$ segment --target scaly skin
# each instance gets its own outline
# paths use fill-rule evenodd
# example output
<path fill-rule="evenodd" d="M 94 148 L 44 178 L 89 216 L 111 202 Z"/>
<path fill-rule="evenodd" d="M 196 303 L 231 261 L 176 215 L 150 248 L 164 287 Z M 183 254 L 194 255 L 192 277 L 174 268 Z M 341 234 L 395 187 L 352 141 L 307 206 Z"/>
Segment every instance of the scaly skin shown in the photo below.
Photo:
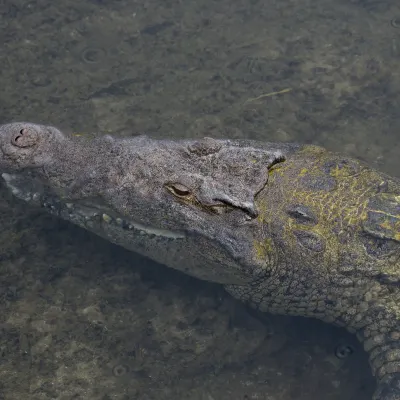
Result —
<path fill-rule="evenodd" d="M 117 244 L 199 278 L 221 283 L 232 295 L 261 310 L 274 313 L 313 317 L 344 327 L 357 334 L 369 354 L 371 366 L 378 383 L 374 400 L 400 400 L 400 271 L 400 181 L 372 169 L 358 161 L 312 146 L 212 139 L 172 141 L 153 140 L 143 136 L 119 140 L 108 136 L 92 140 L 68 137 L 55 128 L 27 123 L 14 123 L 0 126 L 0 170 L 8 188 L 18 197 L 95 233 Z"/>

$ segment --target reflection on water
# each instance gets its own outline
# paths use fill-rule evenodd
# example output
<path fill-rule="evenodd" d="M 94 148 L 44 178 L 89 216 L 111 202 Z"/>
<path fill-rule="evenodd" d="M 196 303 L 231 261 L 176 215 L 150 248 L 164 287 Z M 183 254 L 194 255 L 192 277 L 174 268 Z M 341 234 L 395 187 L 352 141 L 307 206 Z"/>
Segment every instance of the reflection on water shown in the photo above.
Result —
<path fill-rule="evenodd" d="M 314 143 L 355 156 L 398 177 L 399 160 L 400 26 L 400 5 L 394 0 L 290 0 L 270 1 L 252 0 L 140 1 L 39 1 L 6 0 L 0 3 L 0 86 L 0 123 L 18 119 L 47 123 L 82 132 L 114 133 L 122 136 L 144 132 L 160 137 L 239 137 L 273 141 L 296 141 Z M 17 206 L 11 208 L 5 198 L 2 203 L 1 265 L 2 280 L 1 393 L 5 399 L 39 399 L 223 399 L 227 398 L 326 399 L 368 398 L 373 386 L 365 356 L 353 337 L 320 323 L 286 318 L 269 318 L 263 325 L 215 287 L 193 281 L 109 245 L 85 233 Z"/>

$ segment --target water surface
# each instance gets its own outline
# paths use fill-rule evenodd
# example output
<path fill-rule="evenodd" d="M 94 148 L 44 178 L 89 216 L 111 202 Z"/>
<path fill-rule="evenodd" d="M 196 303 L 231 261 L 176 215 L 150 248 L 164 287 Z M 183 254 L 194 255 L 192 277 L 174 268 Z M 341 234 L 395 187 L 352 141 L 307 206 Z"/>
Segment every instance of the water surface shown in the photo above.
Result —
<path fill-rule="evenodd" d="M 4 0 L 0 5 L 0 123 L 22 120 L 52 124 L 74 132 L 123 135 L 146 133 L 153 136 L 174 138 L 211 136 L 314 143 L 359 158 L 388 173 L 399 176 L 400 82 L 400 4 L 394 0 L 296 0 L 96 1 Z M 219 287 L 192 280 L 104 242 L 76 228 L 26 208 L 4 195 L 1 204 L 1 276 L 0 397 L 9 400 L 19 399 L 202 399 L 368 399 L 374 384 L 363 352 L 353 337 L 340 330 L 309 320 L 253 315 L 228 297 Z M 348 345 L 355 351 L 347 358 L 337 358 L 337 349 Z"/>

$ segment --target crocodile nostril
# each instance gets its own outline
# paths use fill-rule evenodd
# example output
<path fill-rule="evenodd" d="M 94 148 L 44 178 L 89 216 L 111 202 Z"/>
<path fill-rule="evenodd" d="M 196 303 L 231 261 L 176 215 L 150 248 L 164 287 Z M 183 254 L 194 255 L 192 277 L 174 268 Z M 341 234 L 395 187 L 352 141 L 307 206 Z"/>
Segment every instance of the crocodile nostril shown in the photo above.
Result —
<path fill-rule="evenodd" d="M 26 131 L 25 129 L 21 129 L 18 136 L 17 134 L 14 140 L 15 140 L 15 142 L 19 141 L 22 136 L 25 135 Z"/>
<path fill-rule="evenodd" d="M 12 139 L 12 144 L 18 147 L 23 148 L 30 147 L 36 144 L 38 140 L 38 136 L 37 132 L 31 129 L 27 128 L 22 128 L 18 133 L 14 134 L 13 138 Z"/>

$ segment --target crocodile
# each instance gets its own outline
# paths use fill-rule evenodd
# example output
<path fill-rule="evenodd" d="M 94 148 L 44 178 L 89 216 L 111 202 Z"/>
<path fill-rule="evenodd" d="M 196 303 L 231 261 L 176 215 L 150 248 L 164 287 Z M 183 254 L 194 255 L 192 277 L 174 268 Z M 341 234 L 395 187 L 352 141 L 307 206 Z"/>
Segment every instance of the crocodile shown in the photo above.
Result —
<path fill-rule="evenodd" d="M 373 400 L 400 400 L 400 180 L 373 169 L 361 161 L 311 145 L 205 138 L 200 139 L 164 140 L 141 136 L 119 138 L 108 135 L 94 136 L 67 134 L 54 127 L 22 122 L 0 125 L 0 171 L 6 187 L 18 198 L 101 236 L 114 243 L 197 278 L 222 284 L 230 294 L 257 309 L 272 313 L 316 318 L 354 332 L 368 353 L 373 374 L 378 381 Z"/>

